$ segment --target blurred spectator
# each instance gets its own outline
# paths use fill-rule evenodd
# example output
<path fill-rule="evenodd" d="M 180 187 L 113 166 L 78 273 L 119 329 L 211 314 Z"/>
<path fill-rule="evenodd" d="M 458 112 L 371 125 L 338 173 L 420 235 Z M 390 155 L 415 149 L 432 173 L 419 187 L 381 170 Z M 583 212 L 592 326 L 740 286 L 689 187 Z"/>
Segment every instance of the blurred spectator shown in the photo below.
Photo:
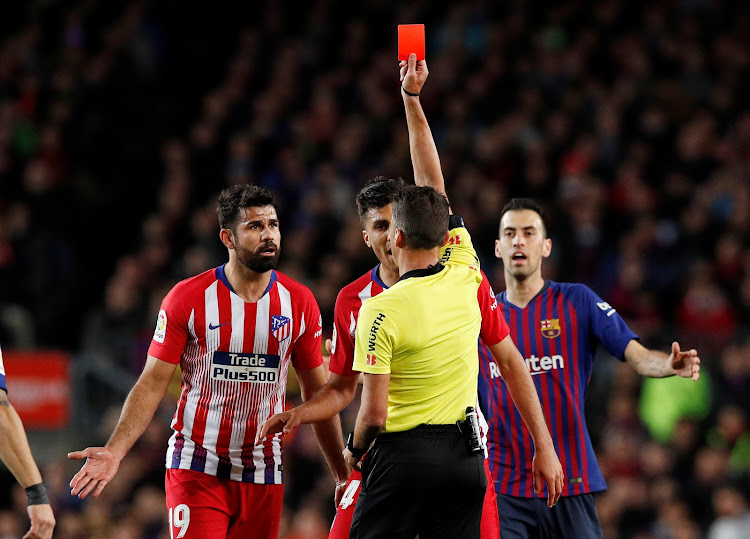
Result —
<path fill-rule="evenodd" d="M 499 207 L 512 196 L 540 197 L 554 231 L 555 257 L 545 262 L 545 278 L 586 282 L 614 305 L 646 343 L 674 334 L 701 353 L 705 382 L 694 393 L 665 381 L 631 380 L 614 368 L 587 411 L 596 448 L 611 465 L 610 492 L 643 493 L 642 478 L 652 481 L 652 515 L 636 501 L 617 507 L 607 495 L 600 504 L 606 536 L 687 537 L 705 534 L 716 517 L 719 530 L 741 504 L 717 502 L 710 496 L 731 474 L 748 485 L 744 422 L 750 409 L 750 175 L 750 92 L 750 12 L 742 2 L 522 2 L 409 2 L 396 5 L 378 0 L 244 3 L 185 10 L 172 0 L 122 3 L 31 1 L 0 6 L 0 341 L 7 347 L 59 347 L 139 371 L 161 298 L 175 281 L 223 262 L 214 207 L 201 203 L 229 184 L 255 182 L 273 187 L 282 197 L 283 252 L 280 269 L 311 287 L 319 300 L 326 325 L 337 288 L 368 269 L 371 261 L 361 242 L 352 197 L 370 176 L 409 174 L 408 140 L 393 79 L 395 25 L 407 20 L 427 24 L 427 54 L 437 78 L 423 99 L 449 181 L 451 201 L 471 228 L 483 268 L 490 277 L 500 267 L 493 253 Z M 130 514 L 154 497 L 145 492 L 82 507 L 61 502 L 57 533 L 63 537 L 159 536 Z M 287 455 L 289 469 L 300 471 L 300 482 L 288 488 L 287 534 L 309 522 L 314 534 L 321 510 L 303 501 L 317 483 L 319 457 L 301 441 Z M 694 508 L 693 461 L 707 449 L 728 452 L 729 465 L 703 488 L 702 507 Z M 0 507 L 0 534 L 20 535 L 16 517 Z M 670 448 L 675 467 L 668 467 L 654 441 Z M 143 466 L 158 476 L 164 465 L 152 455 Z M 636 456 L 617 450 L 621 440 Z"/>
<path fill-rule="evenodd" d="M 711 524 L 708 530 L 707 539 L 740 539 L 747 536 L 748 530 L 750 530 L 750 511 L 747 498 L 742 491 L 730 485 L 726 485 L 719 488 L 714 492 L 712 500 L 715 513 L 717 517 Z"/>

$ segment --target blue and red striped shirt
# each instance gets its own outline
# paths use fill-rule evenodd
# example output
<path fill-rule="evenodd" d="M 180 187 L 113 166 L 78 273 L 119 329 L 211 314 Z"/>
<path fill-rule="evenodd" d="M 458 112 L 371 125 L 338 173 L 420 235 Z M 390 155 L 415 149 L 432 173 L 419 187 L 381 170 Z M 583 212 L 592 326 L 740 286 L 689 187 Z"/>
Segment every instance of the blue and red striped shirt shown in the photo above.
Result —
<path fill-rule="evenodd" d="M 497 296 L 510 329 L 511 337 L 525 360 L 536 387 L 547 423 L 565 474 L 564 496 L 575 495 L 605 490 L 606 484 L 598 466 L 587 428 L 584 412 L 584 401 L 591 374 L 597 344 L 601 344 L 611 355 L 622 360 L 628 342 L 638 338 L 614 309 L 585 285 L 547 281 L 535 298 L 523 310 L 508 302 L 504 291 Z M 532 467 L 534 448 L 530 435 L 488 350 L 480 341 L 480 362 L 479 389 L 481 405 L 489 423 L 488 446 L 491 471 L 497 493 L 521 497 L 534 497 Z"/>

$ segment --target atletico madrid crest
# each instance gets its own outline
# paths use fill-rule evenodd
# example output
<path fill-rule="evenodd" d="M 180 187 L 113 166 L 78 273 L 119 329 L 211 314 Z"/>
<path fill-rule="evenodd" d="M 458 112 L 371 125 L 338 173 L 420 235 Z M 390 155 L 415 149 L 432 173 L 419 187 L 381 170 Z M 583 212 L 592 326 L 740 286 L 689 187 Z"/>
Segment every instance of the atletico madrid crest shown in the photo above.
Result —
<path fill-rule="evenodd" d="M 549 339 L 553 339 L 558 337 L 561 333 L 561 329 L 559 319 L 548 319 L 541 321 L 541 334 L 545 337 Z"/>
<path fill-rule="evenodd" d="M 272 335 L 276 338 L 278 342 L 282 342 L 291 335 L 291 328 L 290 319 L 284 316 L 274 315 L 272 318 Z"/>

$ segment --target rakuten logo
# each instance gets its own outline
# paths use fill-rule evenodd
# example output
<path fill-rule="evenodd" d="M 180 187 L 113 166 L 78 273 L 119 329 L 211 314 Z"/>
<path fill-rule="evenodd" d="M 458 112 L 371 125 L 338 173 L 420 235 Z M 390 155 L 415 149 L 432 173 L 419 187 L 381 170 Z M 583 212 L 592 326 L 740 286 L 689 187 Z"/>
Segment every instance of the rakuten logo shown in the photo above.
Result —
<path fill-rule="evenodd" d="M 564 360 L 561 355 L 545 356 L 539 357 L 532 354 L 532 356 L 524 360 L 529 371 L 532 376 L 548 373 L 553 370 L 564 368 Z M 491 378 L 493 379 L 501 376 L 498 366 L 493 360 L 489 363 Z"/>

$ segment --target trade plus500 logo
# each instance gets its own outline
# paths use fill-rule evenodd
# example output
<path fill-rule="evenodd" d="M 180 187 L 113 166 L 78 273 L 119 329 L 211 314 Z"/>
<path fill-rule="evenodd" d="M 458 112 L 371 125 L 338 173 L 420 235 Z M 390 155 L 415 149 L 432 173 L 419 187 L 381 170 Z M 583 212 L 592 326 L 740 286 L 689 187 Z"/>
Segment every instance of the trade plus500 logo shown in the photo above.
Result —
<path fill-rule="evenodd" d="M 279 355 L 253 354 L 244 354 L 218 351 L 214 353 L 211 369 L 211 378 L 217 380 L 241 382 L 275 383 L 278 379 L 280 359 Z"/>
<path fill-rule="evenodd" d="M 529 371 L 532 376 L 543 374 L 545 374 L 551 371 L 564 368 L 564 358 L 558 354 L 551 356 L 542 356 L 541 358 L 533 354 L 529 358 L 525 358 L 524 360 Z M 493 360 L 489 364 L 491 376 L 493 379 L 501 376 L 498 366 Z"/>

